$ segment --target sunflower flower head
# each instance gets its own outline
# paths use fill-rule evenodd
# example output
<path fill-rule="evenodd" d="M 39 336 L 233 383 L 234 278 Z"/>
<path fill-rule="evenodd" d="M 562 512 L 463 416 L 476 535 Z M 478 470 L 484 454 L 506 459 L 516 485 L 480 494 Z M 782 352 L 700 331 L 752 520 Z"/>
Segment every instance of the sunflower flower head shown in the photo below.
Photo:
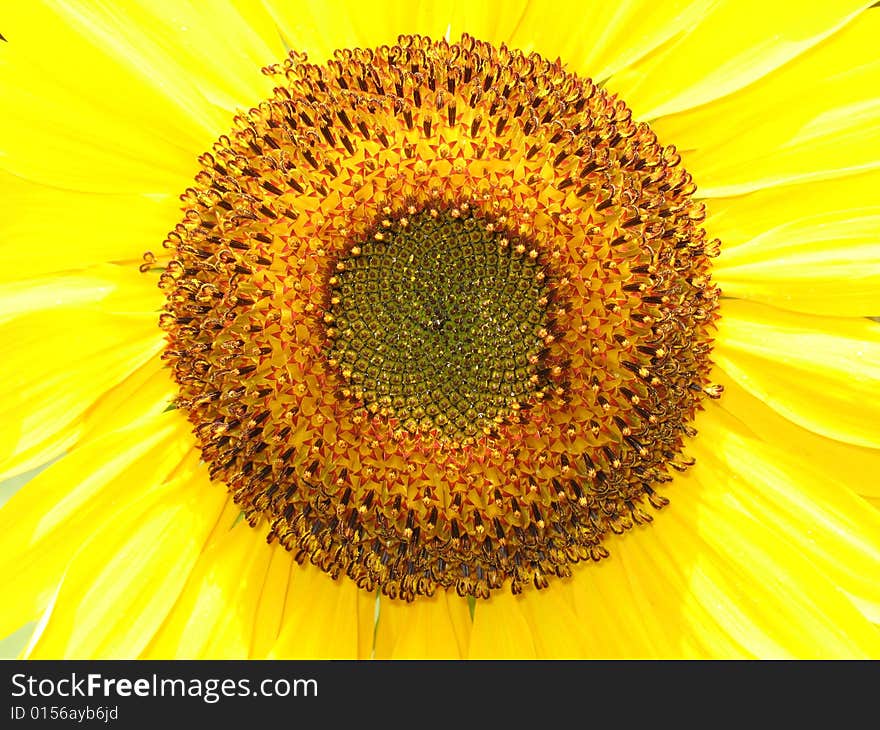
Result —
<path fill-rule="evenodd" d="M 0 21 L 0 180 L 7 212 L 0 220 L 0 336 L 9 350 L 0 362 L 0 478 L 31 479 L 0 508 L 0 573 L 15 592 L 0 608 L 0 635 L 21 639 L 27 657 L 319 657 L 880 657 L 880 400 L 880 253 L 879 11 L 870 0 L 776 6 L 758 1 L 436 3 L 414 9 L 381 2 L 35 2 L 9 5 Z"/>
<path fill-rule="evenodd" d="M 264 71 L 278 83 L 272 97 L 236 119 L 236 127 L 199 158 L 203 168 L 183 197 L 187 212 L 164 244 L 174 253 L 160 279 L 168 300 L 161 320 L 170 337 L 165 353 L 181 391 L 176 403 L 187 412 L 212 476 L 227 486 L 253 526 L 266 521 L 268 536 L 335 577 L 345 573 L 361 587 L 408 600 L 451 586 L 461 595 L 485 597 L 508 581 L 514 593 L 570 574 L 573 563 L 607 556 L 606 536 L 652 519 L 645 507 L 666 502 L 657 490 L 671 468 L 684 469 L 683 439 L 709 385 L 711 331 L 718 292 L 709 279 L 709 258 L 719 250 L 700 225 L 706 213 L 674 148 L 661 146 L 648 125 L 636 123 L 623 101 L 541 57 L 465 37 L 458 44 L 402 35 L 395 46 L 337 51 L 326 65 L 309 64 L 300 53 Z"/>

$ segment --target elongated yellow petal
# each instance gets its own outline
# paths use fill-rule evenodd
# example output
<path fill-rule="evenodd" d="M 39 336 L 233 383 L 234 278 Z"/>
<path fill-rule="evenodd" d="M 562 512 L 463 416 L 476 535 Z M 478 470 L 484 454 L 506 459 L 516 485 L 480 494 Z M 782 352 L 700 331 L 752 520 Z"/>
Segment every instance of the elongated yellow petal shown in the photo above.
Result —
<path fill-rule="evenodd" d="M 723 303 L 714 358 L 719 365 L 748 391 L 794 422 L 819 434 L 850 443 L 875 448 L 880 447 L 880 404 L 876 397 L 880 387 L 880 324 L 864 319 L 823 318 L 794 313 L 744 301 L 728 300 Z"/>
<path fill-rule="evenodd" d="M 511 37 L 500 39 L 513 46 L 536 51 L 550 59 L 561 58 L 573 72 L 601 81 L 627 67 L 697 24 L 714 4 L 708 0 L 677 0 L 661 3 L 639 0 L 610 3 L 566 1 L 554 3 L 552 11 L 540 3 L 528 3 Z"/>
<path fill-rule="evenodd" d="M 638 0 L 615 3 L 556 2 L 550 14 L 543 5 L 519 1 L 505 4 L 503 10 L 489 2 L 463 2 L 452 0 L 416 5 L 404 2 L 384 2 L 366 6 L 353 0 L 336 0 L 330 3 L 311 0 L 295 5 L 273 1 L 265 3 L 290 47 L 306 51 L 317 60 L 329 58 L 335 48 L 378 45 L 393 42 L 400 33 L 415 33 L 456 40 L 465 32 L 481 40 L 536 51 L 552 59 L 559 57 L 575 72 L 598 79 L 603 79 L 641 58 L 673 37 L 693 26 L 712 5 L 711 0 L 678 0 L 661 4 Z M 322 20 L 328 16 L 335 18 L 331 25 Z"/>
<path fill-rule="evenodd" d="M 817 216 L 835 216 L 842 226 L 851 214 L 878 207 L 876 189 L 880 182 L 880 169 L 842 177 L 789 186 L 770 187 L 734 197 L 714 198 L 706 201 L 708 216 L 706 222 L 707 230 L 722 241 L 721 255 L 714 262 L 716 271 L 725 268 L 729 262 L 733 265 L 760 259 L 760 247 L 754 244 L 756 239 L 771 240 L 781 239 L 787 224 L 803 222 Z"/>
<path fill-rule="evenodd" d="M 275 545 L 272 549 L 272 553 L 261 590 L 254 620 L 252 644 L 249 656 L 253 658 L 266 658 L 277 639 L 281 629 L 285 605 L 290 590 L 292 573 L 296 568 L 296 564 L 291 553 Z"/>
<path fill-rule="evenodd" d="M 469 658 L 478 659 L 526 659 L 537 658 L 537 649 L 532 634 L 533 628 L 528 619 L 523 605 L 529 596 L 513 596 L 506 590 L 502 590 L 487 600 L 481 600 L 476 603 L 469 648 Z"/>
<path fill-rule="evenodd" d="M 826 479 L 832 484 L 840 483 L 847 489 L 864 496 L 880 497 L 880 481 L 871 477 L 880 473 L 880 450 L 858 446 L 822 436 L 799 426 L 786 418 L 742 387 L 736 380 L 718 369 L 713 377 L 714 382 L 723 383 L 725 390 L 719 405 L 765 442 L 795 454 L 808 465 L 817 479 Z"/>
<path fill-rule="evenodd" d="M 731 415 L 720 405 L 711 403 L 705 415 L 698 419 L 699 435 L 688 451 L 699 460 L 706 463 L 699 474 L 728 473 L 730 478 L 716 482 L 709 479 L 707 488 L 732 489 L 739 506 L 753 518 L 772 527 L 773 532 L 807 559 L 860 607 L 870 620 L 880 623 L 880 514 L 848 488 L 840 479 L 817 470 L 814 464 L 803 459 L 810 440 L 788 442 L 783 445 L 765 442 L 750 430 L 750 420 L 740 421 Z"/>
<path fill-rule="evenodd" d="M 727 296 L 758 300 L 780 307 L 829 316 L 867 316 L 877 312 L 877 292 L 880 287 L 880 212 L 876 192 L 880 182 L 880 170 L 794 186 L 771 187 L 738 197 L 708 200 L 709 215 L 706 226 L 711 236 L 721 238 L 721 254 L 715 262 L 713 276 Z"/>
<path fill-rule="evenodd" d="M 678 478 L 669 492 L 673 503 L 656 515 L 653 526 L 626 535 L 613 546 L 612 556 L 599 566 L 585 566 L 574 574 L 572 585 L 582 620 L 591 620 L 590 631 L 602 635 L 605 647 L 596 656 L 615 658 L 699 658 L 708 659 L 798 657 L 856 657 L 873 655 L 878 647 L 876 630 L 829 580 L 767 527 L 734 505 L 708 512 L 702 498 L 705 493 L 731 492 L 736 485 L 725 466 L 700 466 L 701 481 L 696 479 L 696 470 Z M 609 620 L 598 605 L 604 596 L 614 617 Z"/>
<path fill-rule="evenodd" d="M 0 68 L 4 92 L 0 106 L 0 137 L 3 141 L 3 167 L 21 176 L 61 187 L 101 192 L 177 193 L 194 173 L 194 155 L 208 147 L 217 134 L 230 126 L 230 110 L 255 104 L 272 86 L 259 74 L 259 67 L 276 59 L 280 48 L 269 49 L 231 7 L 222 6 L 197 8 L 170 2 L 117 5 L 74 6 L 49 1 L 11 5 L 4 14 L 4 63 Z M 32 93 L 38 81 L 41 93 Z"/>
<path fill-rule="evenodd" d="M 639 119 L 653 119 L 703 105 L 736 92 L 777 69 L 835 33 L 871 2 L 861 1 L 810 4 L 794 13 L 788 5 L 763 3 L 758 0 L 723 0 L 712 5 L 711 10 L 678 37 L 669 42 L 665 49 L 610 80 L 609 87 L 626 99 Z"/>
<path fill-rule="evenodd" d="M 877 294 L 880 289 L 880 206 L 871 208 L 815 215 L 783 224 L 756 237 L 750 242 L 724 252 L 713 275 L 725 295 L 760 301 L 793 310 L 833 316 L 870 316 L 878 310 Z"/>
<path fill-rule="evenodd" d="M 564 585 L 554 586 L 552 590 L 537 592 L 530 591 L 521 605 L 530 627 L 537 658 L 575 659 L 594 656 L 594 643 L 590 635 L 594 629 L 587 620 L 576 612 L 574 604 Z"/>
<path fill-rule="evenodd" d="M 652 125 L 662 142 L 675 144 L 682 152 L 684 164 L 697 182 L 699 195 L 710 198 L 738 195 L 770 186 L 833 178 L 880 167 L 880 105 L 875 90 L 880 84 L 880 61 L 877 57 L 875 40 L 880 30 L 880 19 L 874 10 L 861 14 L 828 43 L 823 43 L 745 90 L 691 111 L 658 119 Z M 812 5 L 820 13 L 835 13 L 847 8 L 847 3 Z M 702 70 L 702 64 L 695 63 L 693 68 Z M 733 40 L 741 34 L 728 33 Z M 790 18 L 782 25 L 788 28 Z"/>
<path fill-rule="evenodd" d="M 757 657 L 840 658 L 874 657 L 880 655 L 880 632 L 802 551 L 787 541 L 769 516 L 755 517 L 743 503 L 741 493 L 747 488 L 724 463 L 699 464 L 678 481 L 673 504 L 657 519 L 648 536 L 655 536 L 665 547 L 665 559 L 657 564 L 685 570 L 689 578 L 685 604 L 694 600 L 719 619 L 717 628 L 702 639 L 706 641 L 723 632 Z M 699 631 L 699 625 L 686 621 L 681 624 L 681 632 Z"/>
<path fill-rule="evenodd" d="M 380 599 L 380 609 L 376 640 L 376 659 L 396 658 L 405 659 L 458 659 L 467 657 L 471 620 L 467 601 L 453 593 L 439 592 L 433 597 L 420 599 L 410 604 L 384 598 Z"/>
<path fill-rule="evenodd" d="M 22 448 L 15 456 L 6 460 L 0 471 L 0 481 L 19 476 L 44 466 L 69 450 L 77 443 L 83 433 L 83 423 L 80 419 L 51 434 L 47 434 L 44 438 L 35 442 L 30 446 Z"/>
<path fill-rule="evenodd" d="M 181 594 L 165 621 L 142 654 L 142 658 L 188 658 L 243 659 L 249 656 L 257 607 L 273 551 L 265 544 L 265 536 L 241 521 L 230 530 L 236 510 L 225 513 L 206 549 L 199 557 Z M 223 486 L 212 485 L 219 492 Z"/>
<path fill-rule="evenodd" d="M 68 308 L 94 308 L 106 312 L 129 313 L 143 313 L 158 312 L 163 302 L 163 295 L 156 285 L 156 277 L 150 277 L 139 272 L 136 266 L 121 266 L 104 264 L 66 275 L 55 274 L 32 279 L 20 279 L 14 282 L 0 283 L 0 324 L 26 313 L 47 309 Z"/>
<path fill-rule="evenodd" d="M 305 0 L 295 5 L 274 0 L 264 2 L 289 47 L 306 52 L 316 63 L 330 58 L 335 48 L 370 47 L 394 42 L 400 34 L 418 34 L 457 40 L 464 31 L 480 39 L 498 43 L 509 41 L 514 35 L 527 5 L 523 0 L 516 0 L 505 5 L 502 13 L 494 4 L 486 2 L 461 2 L 457 0 L 442 0 L 428 4 L 414 4 L 399 0 L 385 1 L 367 6 L 354 0 Z"/>
<path fill-rule="evenodd" d="M 65 309 L 33 312 L 0 325 L 0 337 L 8 350 L 0 366 L 0 469 L 7 472 L 21 466 L 14 459 L 46 441 L 58 440 L 56 435 L 65 429 L 76 428 L 81 414 L 104 392 L 157 353 L 162 345 L 162 335 L 155 323 L 156 314 L 134 315 L 113 315 L 86 309 Z"/>
<path fill-rule="evenodd" d="M 613 642 L 613 658 L 629 658 L 633 657 L 687 659 L 728 658 L 743 658 L 759 655 L 753 642 L 744 642 L 727 630 L 726 624 L 730 619 L 729 611 L 719 609 L 720 604 L 706 601 L 694 586 L 699 579 L 694 568 L 694 556 L 707 549 L 704 545 L 683 541 L 680 553 L 676 543 L 664 536 L 673 529 L 670 515 L 675 508 L 675 502 L 654 517 L 654 523 L 624 536 L 609 560 L 607 568 L 612 568 L 616 559 L 620 563 L 608 577 L 597 575 L 596 580 L 602 582 L 603 595 L 607 596 L 614 613 L 618 616 L 618 627 L 615 633 L 613 625 L 597 626 L 596 631 L 608 631 Z M 610 579 L 616 577 L 622 591 L 617 593 Z M 670 491 L 670 496 L 677 501 L 688 496 L 675 497 L 675 492 Z M 619 574 L 624 571 L 626 580 L 620 580 Z M 731 610 L 740 610 L 734 603 Z"/>
<path fill-rule="evenodd" d="M 699 481 L 692 474 L 678 475 L 666 492 L 673 504 L 656 514 L 652 527 L 636 529 L 610 544 L 611 557 L 597 565 L 578 566 L 569 585 L 580 622 L 589 622 L 588 656 L 613 658 L 640 657 L 710 657 L 861 655 L 873 651 L 873 635 L 864 618 L 838 600 L 843 591 L 866 616 L 876 611 L 878 538 L 877 520 L 846 485 L 833 479 L 833 456 L 828 458 L 827 470 L 812 474 L 814 443 L 834 444 L 791 424 L 764 405 L 762 411 L 750 408 L 755 399 L 740 390 L 733 405 L 726 400 L 738 390 L 721 377 L 728 388 L 723 399 L 698 418 L 699 435 L 688 450 L 697 456 Z M 789 571 L 783 561 L 769 568 L 752 563 L 730 570 L 733 587 L 723 580 L 726 562 L 736 558 L 716 553 L 730 543 L 728 531 L 737 531 L 738 539 L 770 554 L 797 555 L 799 569 L 810 563 L 816 575 L 799 574 L 810 599 L 786 605 L 787 594 L 766 598 L 764 568 L 775 576 Z M 719 511 L 712 522 L 701 522 L 700 499 L 723 499 L 728 492 L 737 495 L 738 508 Z M 798 629 L 777 632 L 776 619 L 754 610 L 753 601 L 763 606 L 769 601 Z M 853 622 L 838 632 L 825 617 L 825 601 Z M 757 422 L 773 442 L 777 423 L 785 425 L 775 446 L 763 443 L 746 426 Z M 745 424 L 719 413 L 728 404 L 746 420 Z M 835 455 L 865 450 L 837 443 Z M 755 520 L 772 525 L 753 533 L 748 529 Z M 875 460 L 858 462 L 876 472 L 877 452 L 870 452 Z M 789 440 L 789 432 L 802 432 L 805 442 Z M 754 592 L 754 599 L 743 600 L 742 592 Z M 536 642 L 543 629 L 535 622 Z M 810 635 L 817 637 L 811 650 Z"/>
<path fill-rule="evenodd" d="M 4 197 L 4 214 L 0 220 L 0 252 L 4 265 L 0 270 L 0 283 L 8 283 L 68 271 L 76 271 L 107 262 L 121 262 L 135 273 L 145 251 L 158 252 L 166 235 L 180 219 L 179 190 L 170 189 L 167 194 L 153 196 L 113 192 L 104 194 L 84 193 L 37 184 L 0 170 L 0 189 Z M 144 285 L 151 280 L 149 276 L 141 276 Z"/>
<path fill-rule="evenodd" d="M 170 404 L 176 392 L 176 387 L 164 362 L 158 357 L 153 357 L 117 385 L 104 393 L 83 415 L 83 429 L 80 437 L 82 444 L 141 420 L 153 419 L 169 409 Z"/>
<path fill-rule="evenodd" d="M 751 654 L 724 631 L 721 618 L 695 600 L 690 587 L 688 563 L 666 554 L 653 525 L 638 527 L 609 543 L 610 556 L 597 564 L 581 564 L 575 567 L 573 577 L 560 586 L 566 592 L 577 622 L 571 631 L 579 635 L 580 658 L 633 659 L 724 657 L 745 657 Z M 565 650 L 563 642 L 565 630 L 548 621 L 533 623 L 536 634 L 546 632 L 550 637 L 541 639 L 551 652 L 555 642 L 564 656 L 574 656 L 575 644 Z M 661 524 L 665 511 L 653 513 L 655 524 Z M 543 613 L 550 617 L 553 602 L 549 602 Z M 542 594 L 533 599 L 539 605 Z"/>
<path fill-rule="evenodd" d="M 168 409 L 176 392 L 176 388 L 164 362 L 158 357 L 154 356 L 118 384 L 99 396 L 95 403 L 79 417 L 59 431 L 18 454 L 7 463 L 7 468 L 0 475 L 0 479 L 38 467 L 81 444 L 94 440 L 143 420 L 155 418 Z"/>
<path fill-rule="evenodd" d="M 0 573 L 7 584 L 15 586 L 15 601 L 3 601 L 0 613 L 0 635 L 5 635 L 25 622 L 34 619 L 45 606 L 69 559 L 98 526 L 114 521 L 115 515 L 143 495 L 159 488 L 171 471 L 192 447 L 186 423 L 175 413 L 107 435 L 88 446 L 77 449 L 38 475 L 15 494 L 0 512 Z"/>
<path fill-rule="evenodd" d="M 370 659 L 375 658 L 375 637 L 377 625 L 377 597 L 373 594 L 362 591 L 357 595 L 358 627 L 358 659 Z"/>
<path fill-rule="evenodd" d="M 115 290 L 114 282 L 107 278 L 94 275 L 80 274 L 68 276 L 50 276 L 37 279 L 26 279 L 0 285 L 0 324 L 30 311 L 58 307 L 74 307 L 98 303 Z"/>
<path fill-rule="evenodd" d="M 147 644 L 175 602 L 227 499 L 225 491 L 209 484 L 203 469 L 201 477 L 188 474 L 167 483 L 163 489 L 150 492 L 93 533 L 68 564 L 48 617 L 29 649 L 28 658 L 135 658 Z"/>
<path fill-rule="evenodd" d="M 333 580 L 326 574 L 311 565 L 297 566 L 292 584 L 292 592 L 287 601 L 280 636 L 268 656 L 275 659 L 358 659 L 360 648 L 360 635 L 364 633 L 372 639 L 374 625 L 372 612 L 364 610 L 365 606 L 358 601 L 359 588 L 350 580 Z"/>

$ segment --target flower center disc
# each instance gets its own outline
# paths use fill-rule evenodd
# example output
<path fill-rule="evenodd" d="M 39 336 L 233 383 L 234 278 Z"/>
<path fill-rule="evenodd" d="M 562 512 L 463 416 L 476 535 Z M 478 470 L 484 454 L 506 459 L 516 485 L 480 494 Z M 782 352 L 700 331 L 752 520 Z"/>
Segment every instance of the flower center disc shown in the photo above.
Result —
<path fill-rule="evenodd" d="M 168 298 L 160 321 L 168 336 L 166 358 L 212 479 L 226 486 L 252 526 L 335 577 L 346 575 L 364 589 L 410 600 L 447 588 L 482 598 L 505 585 L 515 592 L 570 574 L 574 563 L 607 557 L 607 537 L 653 518 L 646 507 L 666 504 L 657 488 L 690 463 L 681 453 L 701 398 L 721 392 L 707 380 L 718 292 L 710 280 L 710 259 L 719 249 L 700 226 L 705 213 L 674 148 L 661 146 L 648 126 L 633 121 L 627 106 L 588 80 L 566 73 L 561 64 L 464 36 L 458 44 L 403 35 L 396 46 L 338 51 L 329 63 L 315 66 L 296 54 L 265 71 L 277 81 L 273 96 L 235 118 L 235 128 L 199 158 L 203 168 L 183 197 L 185 215 L 163 244 L 172 251 L 159 281 Z"/>
<path fill-rule="evenodd" d="M 511 246 L 509 236 L 456 209 L 454 214 L 431 207 L 384 220 L 387 225 L 338 261 L 331 283 L 330 313 L 325 316 L 332 339 L 331 360 L 338 363 L 355 399 L 363 401 L 370 412 L 397 418 L 408 432 L 435 430 L 437 437 L 460 442 L 491 431 L 543 385 L 539 369 L 548 324 L 546 310 L 549 294 L 545 271 L 537 259 L 537 251 L 520 243 Z"/>

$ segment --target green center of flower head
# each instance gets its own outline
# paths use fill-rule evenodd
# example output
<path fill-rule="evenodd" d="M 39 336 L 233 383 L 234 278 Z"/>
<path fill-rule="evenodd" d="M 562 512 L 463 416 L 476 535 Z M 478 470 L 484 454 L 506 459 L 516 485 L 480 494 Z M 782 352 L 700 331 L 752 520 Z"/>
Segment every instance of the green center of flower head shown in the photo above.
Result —
<path fill-rule="evenodd" d="M 611 535 L 652 520 L 650 509 L 667 503 L 658 490 L 691 461 L 681 455 L 702 397 L 720 394 L 707 380 L 718 292 L 710 280 L 710 259 L 719 249 L 700 226 L 705 213 L 674 148 L 661 146 L 648 125 L 634 122 L 624 103 L 554 62 L 465 37 L 457 44 L 404 35 L 396 46 L 338 51 L 326 65 L 312 65 L 299 55 L 265 70 L 278 83 L 272 97 L 236 117 L 234 129 L 199 158 L 203 168 L 183 197 L 186 213 L 164 244 L 172 253 L 159 282 L 168 297 L 160 322 L 169 336 L 165 355 L 179 388 L 177 403 L 189 418 L 212 479 L 226 486 L 252 526 L 336 578 L 346 576 L 364 589 L 410 600 L 447 588 L 481 599 L 501 589 L 544 588 L 579 562 L 606 558 Z"/>
<path fill-rule="evenodd" d="M 374 413 L 399 420 L 408 432 L 435 431 L 437 437 L 463 441 L 495 430 L 511 411 L 520 409 L 530 397 L 543 395 L 546 384 L 541 356 L 549 325 L 546 310 L 551 293 L 536 249 L 511 239 L 509 234 L 461 210 L 439 212 L 437 208 L 414 209 L 382 221 L 375 233 L 338 260 L 330 285 L 331 301 L 325 319 L 331 341 L 330 356 L 350 385 L 346 393 Z"/>

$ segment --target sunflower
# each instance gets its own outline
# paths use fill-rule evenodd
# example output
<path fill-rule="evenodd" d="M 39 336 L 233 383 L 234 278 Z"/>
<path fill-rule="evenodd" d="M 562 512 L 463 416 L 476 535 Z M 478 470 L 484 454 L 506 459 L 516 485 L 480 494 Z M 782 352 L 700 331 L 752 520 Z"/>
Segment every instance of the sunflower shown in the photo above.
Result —
<path fill-rule="evenodd" d="M 231 1 L 224 3 L 28 3 L 3 11 L 2 216 L 2 479 L 41 469 L 0 510 L 1 572 L 12 592 L 0 611 L 0 635 L 29 636 L 26 657 L 863 657 L 880 655 L 880 486 L 880 325 L 870 319 L 878 307 L 880 12 L 861 1 L 778 7 L 756 2 L 442 3 L 426 5 Z"/>

